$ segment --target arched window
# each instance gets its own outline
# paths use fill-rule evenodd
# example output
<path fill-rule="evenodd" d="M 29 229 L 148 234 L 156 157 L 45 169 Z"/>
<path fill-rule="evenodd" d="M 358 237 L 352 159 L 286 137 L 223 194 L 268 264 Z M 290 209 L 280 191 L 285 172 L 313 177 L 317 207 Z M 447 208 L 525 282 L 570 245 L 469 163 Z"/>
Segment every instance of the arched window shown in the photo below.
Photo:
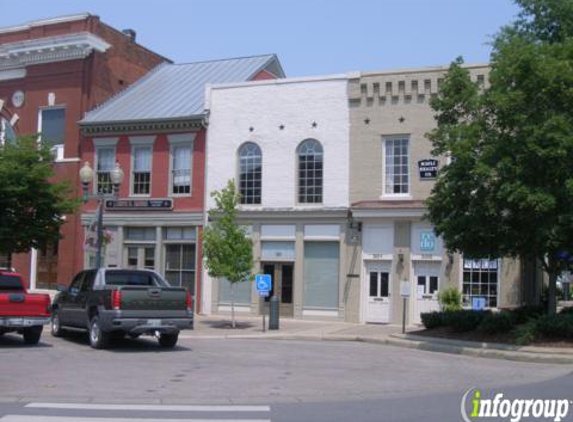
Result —
<path fill-rule="evenodd" d="M 16 139 L 16 135 L 14 130 L 12 126 L 8 120 L 0 116 L 0 145 L 3 145 L 7 142 L 13 143 Z"/>
<path fill-rule="evenodd" d="M 317 140 L 311 139 L 307 139 L 300 144 L 297 150 L 298 160 L 298 203 L 322 203 L 323 195 L 323 149 L 321 145 Z"/>
<path fill-rule="evenodd" d="M 241 196 L 241 204 L 261 204 L 262 180 L 262 153 L 259 146 L 251 142 L 247 142 L 240 147 L 239 152 L 239 192 Z"/>

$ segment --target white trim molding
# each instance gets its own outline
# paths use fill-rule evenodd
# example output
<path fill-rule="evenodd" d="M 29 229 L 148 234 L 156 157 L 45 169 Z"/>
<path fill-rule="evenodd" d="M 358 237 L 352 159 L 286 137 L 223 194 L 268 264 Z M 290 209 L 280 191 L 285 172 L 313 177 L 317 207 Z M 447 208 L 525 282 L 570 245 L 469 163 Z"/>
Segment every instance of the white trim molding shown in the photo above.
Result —
<path fill-rule="evenodd" d="M 184 144 L 193 143 L 195 139 L 196 135 L 196 133 L 183 133 L 181 134 L 170 134 L 167 136 L 169 144 Z"/>
<path fill-rule="evenodd" d="M 117 144 L 119 140 L 119 137 L 111 137 L 107 138 L 92 138 L 93 143 L 95 148 L 96 147 L 116 147 Z"/>
<path fill-rule="evenodd" d="M 89 32 L 82 32 L 78 33 L 62 35 L 22 41 L 0 45 L 0 69 L 9 69 L 20 68 L 31 65 L 54 62 L 78 59 L 82 59 L 90 55 L 92 51 L 103 52 L 107 51 L 111 45 L 99 37 Z"/>
<path fill-rule="evenodd" d="M 154 142 L 156 138 L 155 136 L 131 136 L 130 135 L 129 140 L 131 146 L 153 146 Z"/>
<path fill-rule="evenodd" d="M 25 78 L 27 73 L 25 68 L 13 68 L 15 69 L 1 70 L 0 71 L 0 81 L 19 79 Z"/>
<path fill-rule="evenodd" d="M 81 14 L 66 15 L 52 18 L 36 20 L 23 24 L 14 26 L 4 27 L 0 28 L 0 34 L 28 30 L 34 27 L 56 24 L 73 21 L 84 20 L 91 16 L 93 16 L 88 13 L 79 13 Z"/>

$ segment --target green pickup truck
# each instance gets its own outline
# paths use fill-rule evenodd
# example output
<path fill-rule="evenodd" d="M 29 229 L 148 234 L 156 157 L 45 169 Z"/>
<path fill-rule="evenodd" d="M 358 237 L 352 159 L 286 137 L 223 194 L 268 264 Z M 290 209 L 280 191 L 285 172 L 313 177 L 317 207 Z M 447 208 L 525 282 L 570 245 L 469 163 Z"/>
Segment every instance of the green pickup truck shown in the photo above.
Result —
<path fill-rule="evenodd" d="M 98 270 L 93 269 L 83 271 L 75 276 L 70 286 L 58 286 L 58 293 L 51 307 L 51 334 L 56 337 L 62 336 L 66 330 L 88 330 L 90 345 L 97 349 L 105 348 L 112 337 L 129 335 L 132 339 L 144 334 L 157 336 L 160 346 L 170 349 L 176 345 L 180 330 L 193 328 L 192 296 L 186 289 L 179 287 L 172 287 L 156 272 L 148 270 L 102 268 Z"/>

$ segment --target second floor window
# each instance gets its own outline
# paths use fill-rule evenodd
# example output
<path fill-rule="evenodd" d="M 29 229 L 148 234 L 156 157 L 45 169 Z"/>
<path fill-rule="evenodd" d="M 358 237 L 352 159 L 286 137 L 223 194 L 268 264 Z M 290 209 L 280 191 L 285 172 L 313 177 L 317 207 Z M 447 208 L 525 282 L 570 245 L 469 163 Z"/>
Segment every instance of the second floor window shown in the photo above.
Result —
<path fill-rule="evenodd" d="M 135 195 L 150 195 L 151 177 L 151 166 L 152 148 L 147 146 L 143 147 L 133 147 L 133 163 L 132 186 L 132 193 Z"/>
<path fill-rule="evenodd" d="M 114 168 L 115 162 L 115 148 L 109 147 L 103 147 L 101 148 L 97 148 L 96 152 L 97 156 L 97 193 L 109 194 L 112 193 L 113 189 L 111 182 L 110 172 Z"/>
<path fill-rule="evenodd" d="M 41 123 L 40 130 L 42 142 L 51 146 L 56 153 L 56 158 L 60 159 L 64 158 L 63 154 L 65 126 L 65 108 L 47 108 L 41 110 Z"/>
<path fill-rule="evenodd" d="M 176 195 L 179 194 L 191 194 L 191 145 L 177 145 L 172 147 L 172 193 Z"/>
<path fill-rule="evenodd" d="M 323 197 L 323 149 L 320 143 L 313 139 L 307 139 L 300 144 L 297 150 L 298 158 L 298 203 L 322 203 Z"/>
<path fill-rule="evenodd" d="M 405 138 L 394 138 L 385 140 L 385 152 L 384 175 L 385 179 L 384 192 L 385 195 L 405 194 L 409 194 L 409 171 L 408 167 L 409 159 L 409 140 L 406 136 Z"/>
<path fill-rule="evenodd" d="M 241 204 L 261 204 L 262 180 L 262 153 L 260 147 L 254 143 L 248 142 L 243 145 L 239 150 L 239 192 L 241 196 Z"/>

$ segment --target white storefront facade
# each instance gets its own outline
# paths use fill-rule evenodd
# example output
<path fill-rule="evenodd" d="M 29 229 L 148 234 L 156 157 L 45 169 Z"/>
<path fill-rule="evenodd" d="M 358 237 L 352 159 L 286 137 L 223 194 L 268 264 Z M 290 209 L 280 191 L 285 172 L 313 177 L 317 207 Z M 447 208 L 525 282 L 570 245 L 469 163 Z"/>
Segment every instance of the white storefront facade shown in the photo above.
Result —
<path fill-rule="evenodd" d="M 249 227 L 254 246 L 255 271 L 270 274 L 274 283 L 273 294 L 280 299 L 281 313 L 285 317 L 346 320 L 348 301 L 345 289 L 347 281 L 347 252 L 346 241 L 349 201 L 349 117 L 346 74 L 322 77 L 283 79 L 242 84 L 212 86 L 206 94 L 209 117 L 206 162 L 206 211 L 215 206 L 209 192 L 222 189 L 229 179 L 234 179 L 242 196 L 240 211 L 241 222 Z M 205 273 L 206 283 L 202 299 L 204 312 L 219 313 L 229 311 L 229 285 L 225 280 L 213 280 Z M 255 315 L 261 312 L 264 301 L 257 296 L 250 282 L 240 284 L 237 290 L 237 310 Z"/>

